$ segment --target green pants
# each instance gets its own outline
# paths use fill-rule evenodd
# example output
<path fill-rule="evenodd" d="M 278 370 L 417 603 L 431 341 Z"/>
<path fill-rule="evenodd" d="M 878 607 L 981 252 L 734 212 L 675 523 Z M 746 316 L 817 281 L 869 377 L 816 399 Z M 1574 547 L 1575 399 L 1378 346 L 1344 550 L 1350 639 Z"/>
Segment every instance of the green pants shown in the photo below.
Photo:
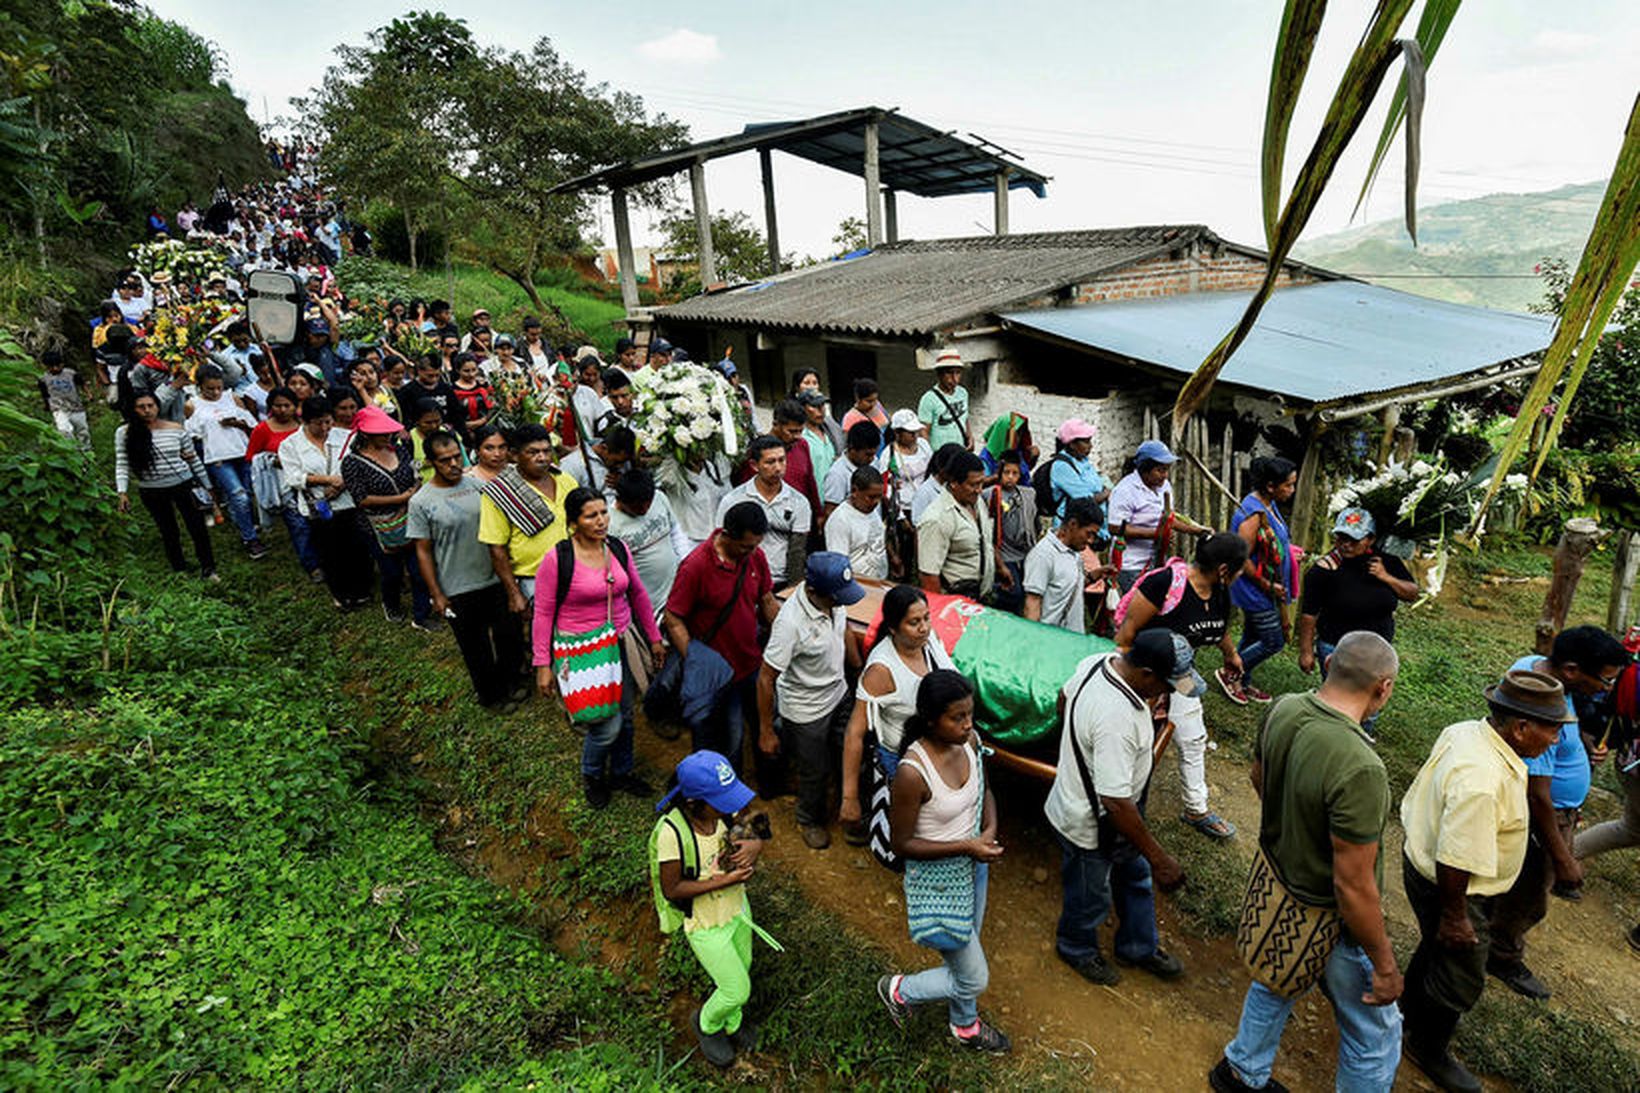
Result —
<path fill-rule="evenodd" d="M 703 968 L 713 981 L 715 988 L 701 1009 L 700 1025 L 703 1032 L 732 1034 L 740 1028 L 743 1007 L 749 999 L 751 988 L 749 973 L 752 961 L 753 927 L 748 914 L 742 914 L 726 925 L 696 929 L 686 934 L 689 945 Z"/>

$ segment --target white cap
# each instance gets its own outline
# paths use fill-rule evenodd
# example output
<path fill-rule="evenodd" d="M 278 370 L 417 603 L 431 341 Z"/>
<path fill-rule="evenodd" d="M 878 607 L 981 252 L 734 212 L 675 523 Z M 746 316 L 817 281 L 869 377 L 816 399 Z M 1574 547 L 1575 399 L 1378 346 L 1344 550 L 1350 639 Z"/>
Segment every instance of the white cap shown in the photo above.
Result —
<path fill-rule="evenodd" d="M 915 411 L 908 409 L 899 409 L 893 414 L 890 421 L 890 428 L 899 430 L 920 431 L 922 424 Z"/>

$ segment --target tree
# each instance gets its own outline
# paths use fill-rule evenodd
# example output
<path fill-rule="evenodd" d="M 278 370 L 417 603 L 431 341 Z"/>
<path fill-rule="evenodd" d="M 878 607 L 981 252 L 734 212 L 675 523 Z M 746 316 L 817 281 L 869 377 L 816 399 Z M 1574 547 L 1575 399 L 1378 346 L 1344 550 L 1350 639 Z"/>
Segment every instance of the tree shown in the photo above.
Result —
<path fill-rule="evenodd" d="M 417 240 L 440 214 L 443 180 L 451 173 L 458 142 L 466 127 L 460 94 L 470 81 L 484 77 L 478 49 L 463 21 L 434 13 L 414 12 L 370 33 L 365 47 L 343 46 L 336 51 L 342 62 L 327 69 L 320 87 L 309 97 L 296 103 L 298 111 L 309 116 L 326 150 L 320 168 L 344 193 L 362 205 L 367 198 L 378 197 L 391 202 L 403 217 L 412 269 L 417 268 Z"/>
<path fill-rule="evenodd" d="M 528 54 L 488 51 L 484 57 L 484 76 L 469 83 L 462 93 L 462 108 L 469 125 L 470 164 L 456 174 L 459 183 L 476 199 L 461 241 L 461 251 L 517 283 L 541 312 L 550 310 L 535 287 L 535 276 L 547 255 L 575 250 L 590 219 L 584 197 L 551 192 L 560 182 L 603 165 L 686 141 L 687 129 L 659 114 L 650 119 L 640 98 L 588 82 L 586 74 L 563 61 L 549 39 L 541 38 Z"/>
<path fill-rule="evenodd" d="M 713 246 L 718 275 L 728 281 L 748 281 L 762 279 L 768 268 L 768 247 L 764 237 L 745 212 L 727 213 L 720 211 L 710 217 Z M 663 222 L 661 227 L 667 254 L 698 263 L 698 238 L 695 217 L 690 213 L 674 215 Z M 668 288 L 681 295 L 693 294 L 701 289 L 698 274 L 691 278 L 678 277 Z"/>
<path fill-rule="evenodd" d="M 832 239 L 835 257 L 866 248 L 868 244 L 866 224 L 862 218 L 851 216 L 841 220 Z"/>

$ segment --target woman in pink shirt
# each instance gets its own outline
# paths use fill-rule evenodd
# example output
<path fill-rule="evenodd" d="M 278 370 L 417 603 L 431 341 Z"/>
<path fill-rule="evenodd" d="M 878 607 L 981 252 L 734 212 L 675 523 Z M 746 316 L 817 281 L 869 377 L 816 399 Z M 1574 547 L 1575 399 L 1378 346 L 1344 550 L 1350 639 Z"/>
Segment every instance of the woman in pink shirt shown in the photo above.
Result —
<path fill-rule="evenodd" d="M 645 799 L 652 795 L 651 787 L 634 772 L 633 738 L 635 686 L 618 639 L 635 621 L 649 644 L 654 669 L 659 669 L 665 654 L 652 605 L 624 544 L 608 536 L 608 510 L 602 494 L 580 487 L 567 494 L 564 512 L 570 536 L 545 555 L 537 572 L 534 608 L 533 644 L 538 686 L 544 698 L 564 689 L 581 692 L 577 702 L 584 702 L 587 682 L 579 668 L 574 678 L 568 674 L 561 650 L 555 658 L 554 637 L 591 634 L 608 624 L 617 640 L 619 699 L 608 693 L 597 697 L 616 707 L 606 719 L 581 723 L 585 730 L 581 768 L 588 804 L 597 810 L 607 806 L 614 788 Z M 560 599 L 560 566 L 569 566 L 570 575 Z"/>

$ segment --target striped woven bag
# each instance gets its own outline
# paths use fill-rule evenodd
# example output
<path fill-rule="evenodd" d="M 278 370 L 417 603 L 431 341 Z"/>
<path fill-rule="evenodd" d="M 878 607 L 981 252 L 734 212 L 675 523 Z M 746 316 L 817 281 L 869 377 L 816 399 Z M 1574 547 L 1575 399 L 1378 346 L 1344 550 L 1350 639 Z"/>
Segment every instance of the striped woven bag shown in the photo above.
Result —
<path fill-rule="evenodd" d="M 622 675 L 620 637 L 613 625 L 613 570 L 605 569 L 611 575 L 606 581 L 606 622 L 593 630 L 577 633 L 555 630 L 552 639 L 553 656 L 559 689 L 571 724 L 597 724 L 619 713 L 622 694 Z M 612 567 L 615 561 L 606 558 L 606 565 Z"/>

